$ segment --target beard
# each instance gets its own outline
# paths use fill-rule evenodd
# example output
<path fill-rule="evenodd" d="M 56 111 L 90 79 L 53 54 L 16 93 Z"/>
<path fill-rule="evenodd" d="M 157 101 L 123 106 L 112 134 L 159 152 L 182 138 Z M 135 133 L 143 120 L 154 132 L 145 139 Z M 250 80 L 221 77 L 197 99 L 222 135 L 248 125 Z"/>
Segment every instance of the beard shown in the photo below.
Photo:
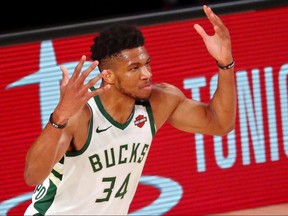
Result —
<path fill-rule="evenodd" d="M 140 94 L 133 93 L 126 90 L 125 90 L 121 85 L 119 89 L 122 94 L 126 95 L 126 96 L 138 101 L 148 100 L 150 96 L 150 92 L 148 95 L 148 93 L 144 95 L 145 94 L 140 95 Z"/>
<path fill-rule="evenodd" d="M 148 92 L 148 91 L 144 94 L 143 92 L 142 95 L 140 90 L 136 91 L 129 91 L 120 84 L 122 83 L 119 83 L 119 85 L 117 87 L 120 92 L 128 97 L 129 97 L 135 100 L 140 101 L 144 101 L 149 99 L 151 92 L 152 91 Z"/>

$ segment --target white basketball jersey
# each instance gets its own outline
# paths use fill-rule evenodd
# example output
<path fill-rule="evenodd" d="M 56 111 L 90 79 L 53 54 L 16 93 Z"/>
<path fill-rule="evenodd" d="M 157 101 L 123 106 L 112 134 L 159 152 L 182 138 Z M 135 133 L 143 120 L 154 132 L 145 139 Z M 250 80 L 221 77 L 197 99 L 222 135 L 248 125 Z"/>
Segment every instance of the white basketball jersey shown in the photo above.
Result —
<path fill-rule="evenodd" d="M 85 146 L 79 151 L 67 152 L 61 160 L 54 167 L 51 173 L 43 184 L 37 186 L 34 192 L 31 205 L 27 209 L 24 215 L 65 215 L 114 215 L 118 214 L 123 215 L 128 214 L 129 207 L 137 188 L 148 153 L 152 139 L 156 131 L 150 105 L 148 101 L 142 102 L 136 102 L 132 113 L 128 120 L 123 124 L 116 122 L 105 110 L 98 96 L 87 101 L 92 113 L 89 129 L 89 134 Z"/>

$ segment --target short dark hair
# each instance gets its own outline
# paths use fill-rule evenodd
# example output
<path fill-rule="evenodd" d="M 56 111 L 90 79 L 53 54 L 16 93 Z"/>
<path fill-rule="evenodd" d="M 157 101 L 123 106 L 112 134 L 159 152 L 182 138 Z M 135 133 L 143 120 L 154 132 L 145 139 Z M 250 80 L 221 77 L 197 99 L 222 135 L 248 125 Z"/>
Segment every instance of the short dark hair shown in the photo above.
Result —
<path fill-rule="evenodd" d="M 144 38 L 142 33 L 135 25 L 123 23 L 118 23 L 105 28 L 101 31 L 100 31 L 98 36 L 93 39 L 94 44 L 90 47 L 91 55 L 91 60 L 98 60 L 101 64 L 101 61 L 107 58 L 114 56 L 118 54 L 123 50 L 127 49 L 136 48 L 144 45 Z"/>

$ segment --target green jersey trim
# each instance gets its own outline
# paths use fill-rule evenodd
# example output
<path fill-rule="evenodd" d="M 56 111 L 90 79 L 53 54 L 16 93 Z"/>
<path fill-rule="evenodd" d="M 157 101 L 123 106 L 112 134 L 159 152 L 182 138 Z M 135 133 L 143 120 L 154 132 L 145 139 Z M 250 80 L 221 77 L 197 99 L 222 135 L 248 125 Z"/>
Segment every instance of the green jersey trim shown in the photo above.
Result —
<path fill-rule="evenodd" d="M 65 161 L 64 156 L 60 159 L 59 163 L 62 164 L 64 164 L 64 159 Z"/>
<path fill-rule="evenodd" d="M 137 101 L 136 100 L 135 105 L 141 105 L 145 107 L 147 112 L 150 124 L 151 132 L 153 137 L 155 136 L 156 132 L 155 124 L 152 110 L 151 105 L 149 101 L 150 100 L 143 100 L 141 101 Z"/>
<path fill-rule="evenodd" d="M 48 187 L 46 195 L 43 198 L 39 200 L 34 203 L 34 208 L 39 212 L 37 215 L 39 215 L 39 213 L 42 215 L 46 215 L 45 214 L 52 204 L 54 200 L 54 199 L 57 189 L 56 185 L 50 180 L 49 189 Z M 40 186 L 37 186 L 35 190 L 39 187 L 41 188 L 41 184 Z"/>
<path fill-rule="evenodd" d="M 52 169 L 52 171 L 53 175 L 61 181 L 63 176 L 63 175 L 56 171 L 57 170 Z"/>
<path fill-rule="evenodd" d="M 77 156 L 82 154 L 88 147 L 92 136 L 93 128 L 93 116 L 92 111 L 91 114 L 89 126 L 89 130 L 87 139 L 85 143 L 85 144 L 81 150 L 77 151 L 70 151 L 66 152 L 66 156 L 69 157 Z M 87 104 L 90 110 L 91 111 L 91 108 L 89 104 Z"/>
<path fill-rule="evenodd" d="M 120 123 L 116 121 L 111 117 L 109 113 L 107 113 L 99 97 L 100 96 L 96 96 L 95 98 L 94 96 L 94 99 L 100 111 L 107 120 L 113 125 L 118 128 L 123 130 L 129 125 L 131 121 L 135 111 L 135 107 L 133 107 L 133 109 L 130 115 L 130 116 L 127 121 L 123 124 Z"/>
<path fill-rule="evenodd" d="M 150 122 L 149 120 L 150 124 L 151 132 L 153 137 L 155 136 L 156 132 L 155 124 L 153 114 L 152 109 L 150 105 L 150 102 L 148 107 L 147 105 L 146 108 L 148 115 Z"/>
<path fill-rule="evenodd" d="M 124 129 L 128 126 L 132 119 L 131 117 L 133 116 L 135 109 L 135 107 L 134 107 L 129 119 L 128 120 L 125 124 L 121 124 L 115 121 L 105 110 L 102 103 L 101 102 L 99 96 L 95 96 L 94 99 L 100 111 L 107 119 L 110 123 L 119 128 L 123 130 Z M 136 100 L 135 105 L 141 105 L 145 106 L 147 111 L 150 122 L 150 126 L 152 135 L 154 137 L 156 133 L 156 131 L 154 119 L 152 109 L 149 100 L 145 100 L 141 101 L 137 101 Z M 92 91 L 96 90 L 95 87 L 91 87 L 90 90 Z"/>

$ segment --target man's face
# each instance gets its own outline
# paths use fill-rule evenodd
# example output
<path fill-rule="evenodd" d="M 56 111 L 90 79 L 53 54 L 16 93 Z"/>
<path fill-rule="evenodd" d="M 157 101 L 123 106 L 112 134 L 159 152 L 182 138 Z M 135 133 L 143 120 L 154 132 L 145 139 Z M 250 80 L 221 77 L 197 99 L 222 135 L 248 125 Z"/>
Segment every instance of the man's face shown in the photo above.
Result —
<path fill-rule="evenodd" d="M 150 57 L 145 48 L 143 47 L 137 47 L 139 48 L 128 49 L 121 52 L 121 57 L 117 57 L 117 60 L 115 60 L 115 66 L 114 70 L 115 76 L 115 86 L 119 91 L 127 96 L 134 98 L 132 99 L 143 100 L 148 99 L 152 90 L 152 83 L 151 79 L 152 75 L 150 65 Z"/>

